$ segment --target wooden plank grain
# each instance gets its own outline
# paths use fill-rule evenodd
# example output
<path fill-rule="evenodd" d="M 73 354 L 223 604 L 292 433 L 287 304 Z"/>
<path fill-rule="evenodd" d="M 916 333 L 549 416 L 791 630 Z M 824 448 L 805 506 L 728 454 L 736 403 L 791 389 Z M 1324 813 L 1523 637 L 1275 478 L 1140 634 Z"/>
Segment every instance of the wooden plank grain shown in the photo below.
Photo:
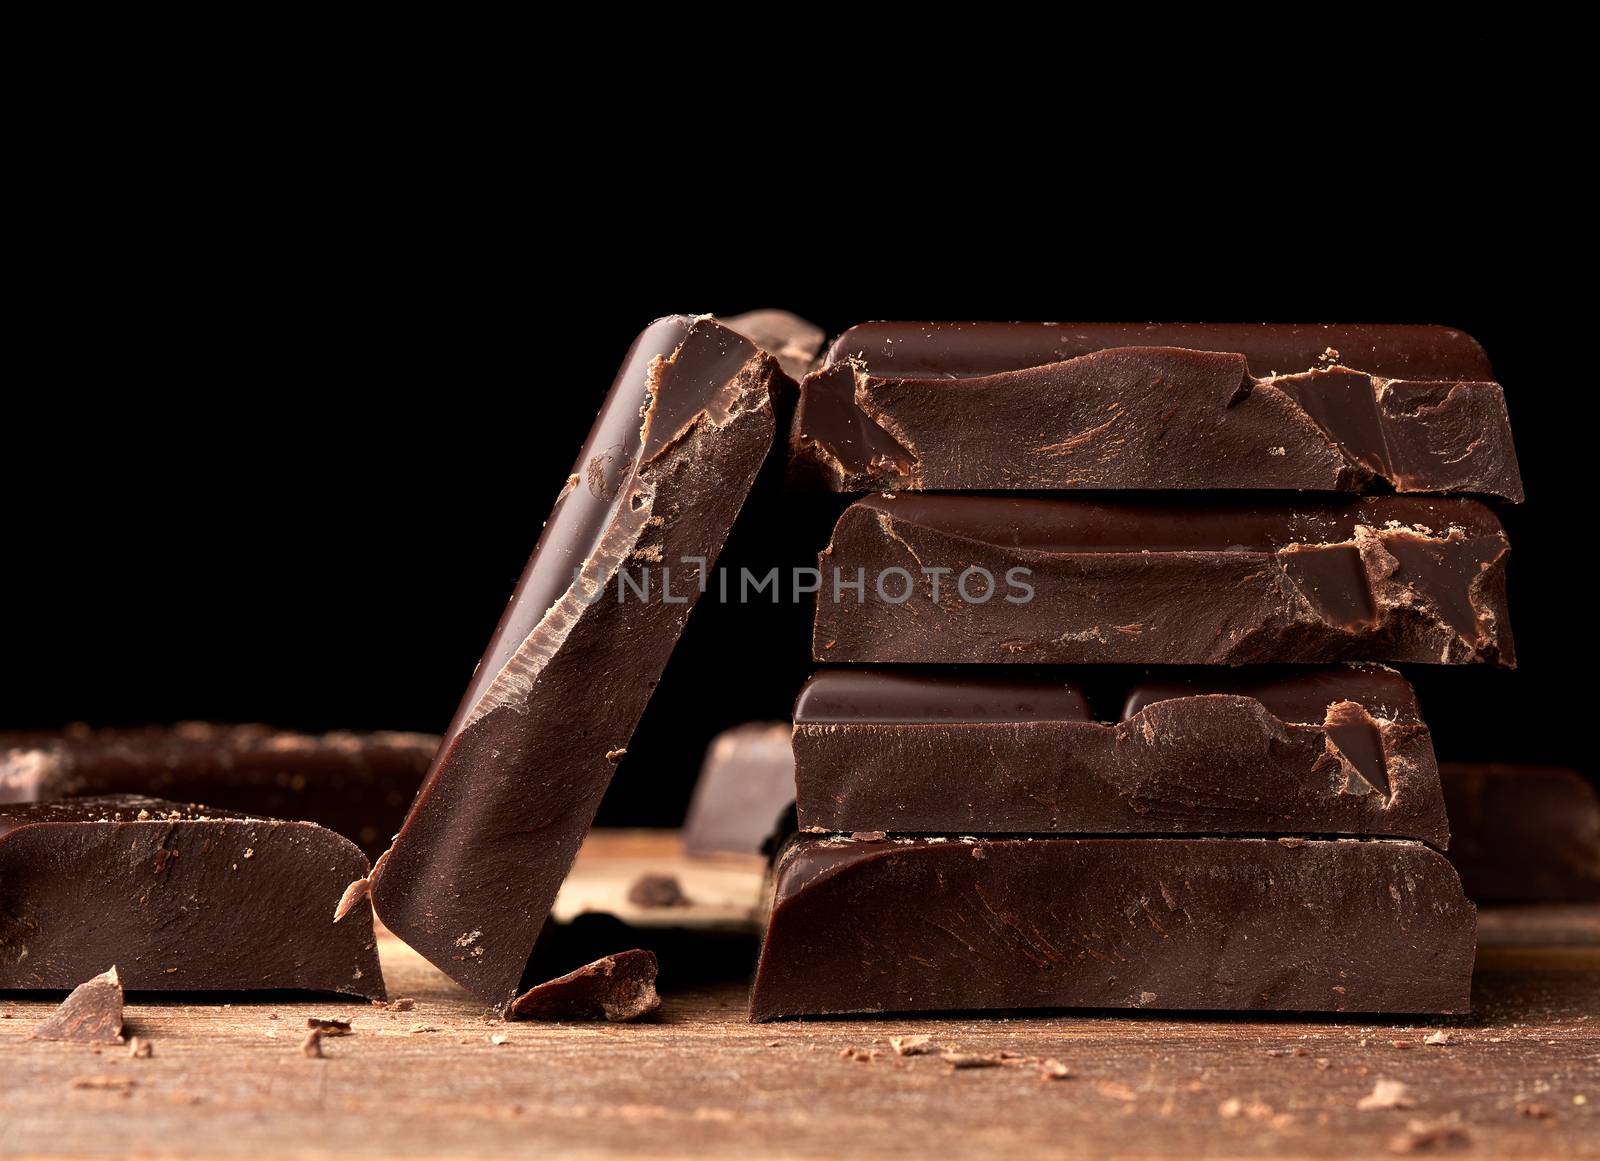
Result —
<path fill-rule="evenodd" d="M 1075 1013 L 1007 1018 L 874 1019 L 749 1025 L 738 984 L 667 994 L 661 1022 L 636 1026 L 503 1024 L 404 946 L 386 935 L 381 946 L 392 996 L 415 999 L 412 1011 L 380 1010 L 343 999 L 178 1003 L 168 996 L 130 997 L 126 1029 L 154 1045 L 150 1059 L 130 1059 L 126 1049 L 28 1042 L 25 1034 L 60 998 L 0 998 L 0 1155 L 8 1157 L 729 1157 L 1392 1157 L 1403 1147 L 1447 1156 L 1600 1157 L 1600 948 L 1495 948 L 1481 954 L 1472 1016 L 1424 1023 Z M 956 1069 L 936 1055 L 896 1056 L 889 1038 L 925 1034 L 937 1048 L 1061 1061 L 1071 1076 L 1046 1081 L 1035 1063 Z M 308 1016 L 351 1019 L 353 1035 L 324 1039 L 322 1059 L 301 1051 Z M 1360 1108 L 1380 1080 L 1404 1083 L 1410 1108 Z M 629 853 L 670 870 L 670 853 Z M 1449 1031 L 1448 1045 L 1424 1043 L 1437 1031 Z"/>

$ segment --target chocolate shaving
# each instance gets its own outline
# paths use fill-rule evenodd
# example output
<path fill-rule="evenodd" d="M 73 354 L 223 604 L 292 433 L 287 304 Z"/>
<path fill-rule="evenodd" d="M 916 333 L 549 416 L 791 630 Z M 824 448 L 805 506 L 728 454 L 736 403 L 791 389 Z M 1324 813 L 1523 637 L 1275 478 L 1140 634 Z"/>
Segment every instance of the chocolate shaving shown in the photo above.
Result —
<path fill-rule="evenodd" d="M 655 988 L 658 966 L 654 952 L 634 949 L 604 957 L 565 975 L 538 985 L 519 996 L 511 1005 L 507 1014 L 507 1019 L 570 1020 L 604 1019 L 613 1022 L 633 1022 L 647 1018 L 659 1010 L 661 1002 Z"/>

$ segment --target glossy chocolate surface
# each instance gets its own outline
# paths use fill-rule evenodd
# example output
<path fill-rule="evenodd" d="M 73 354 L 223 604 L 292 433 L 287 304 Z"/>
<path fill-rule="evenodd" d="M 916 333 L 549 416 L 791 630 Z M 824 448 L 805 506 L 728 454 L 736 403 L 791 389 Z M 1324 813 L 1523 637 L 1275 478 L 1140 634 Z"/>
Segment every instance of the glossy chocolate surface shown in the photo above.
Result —
<path fill-rule="evenodd" d="M 403 940 L 480 997 L 502 1008 L 515 998 L 534 942 L 697 596 L 773 440 L 773 397 L 788 381 L 772 357 L 710 318 L 679 316 L 654 322 L 633 344 L 395 843 L 374 867 L 370 891 L 379 915 Z M 650 586 L 647 595 L 621 589 L 623 576 Z"/>
<path fill-rule="evenodd" d="M 1504 596 L 1508 542 L 1493 512 L 1475 501 L 1390 496 L 1267 507 L 1217 502 L 1157 506 L 1097 500 L 891 494 L 860 499 L 844 513 L 818 563 L 825 579 L 816 604 L 813 657 L 831 663 L 1237 664 L 1379 661 L 1516 663 Z M 860 592 L 842 586 L 864 580 Z M 958 583 L 971 575 L 965 597 Z"/>
<path fill-rule="evenodd" d="M 789 846 L 776 864 L 774 901 L 751 1002 L 752 1020 L 808 1015 L 1061 1007 L 1450 1014 L 1469 1010 L 1476 915 L 1444 857 L 1420 844 L 1397 841 L 1230 839 L 1043 839 L 851 841 L 801 838 Z"/>
<path fill-rule="evenodd" d="M 128 990 L 314 990 L 384 998 L 370 910 L 361 907 L 336 924 L 332 916 L 348 881 L 365 873 L 368 862 L 352 842 L 312 823 L 262 819 L 133 795 L 0 806 L 0 988 L 71 988 L 114 965 Z"/>
<path fill-rule="evenodd" d="M 844 333 L 804 385 L 791 440 L 792 476 L 839 491 L 1089 489 L 1475 492 L 1515 501 L 1523 494 L 1502 391 L 1478 343 L 1457 330 L 1419 326 L 1165 325 L 981 323 L 869 323 Z"/>
<path fill-rule="evenodd" d="M 972 835 L 995 834 L 1338 834 L 1416 838 L 1444 848 L 1450 835 L 1430 736 L 1405 677 L 1381 666 L 1360 666 L 1236 678 L 1226 672 L 1191 678 L 1183 684 L 1141 682 L 1129 692 L 1122 722 L 1090 719 L 1081 695 L 1060 679 L 1018 681 L 921 675 L 912 681 L 890 669 L 825 670 L 812 679 L 796 704 L 794 738 L 797 825 L 809 832 Z M 998 703 L 979 696 L 993 687 L 1006 691 Z"/>
<path fill-rule="evenodd" d="M 718 734 L 708 746 L 683 827 L 685 849 L 692 854 L 761 854 L 795 801 L 795 776 L 790 724 L 783 722 L 757 722 L 738 726 Z"/>

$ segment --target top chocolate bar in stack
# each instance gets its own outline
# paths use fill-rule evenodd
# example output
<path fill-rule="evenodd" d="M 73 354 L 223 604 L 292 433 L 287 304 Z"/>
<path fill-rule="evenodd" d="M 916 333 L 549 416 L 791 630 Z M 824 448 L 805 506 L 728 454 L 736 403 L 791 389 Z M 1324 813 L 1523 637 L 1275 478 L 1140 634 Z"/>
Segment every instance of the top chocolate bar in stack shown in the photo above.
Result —
<path fill-rule="evenodd" d="M 1473 493 L 1519 503 L 1523 490 L 1501 387 L 1482 348 L 1468 334 L 1442 327 L 1385 325 L 941 323 L 872 323 L 844 331 L 804 383 L 791 438 L 792 477 L 837 491 L 1095 489 L 1174 490 L 1235 489 L 1346 492 Z"/>

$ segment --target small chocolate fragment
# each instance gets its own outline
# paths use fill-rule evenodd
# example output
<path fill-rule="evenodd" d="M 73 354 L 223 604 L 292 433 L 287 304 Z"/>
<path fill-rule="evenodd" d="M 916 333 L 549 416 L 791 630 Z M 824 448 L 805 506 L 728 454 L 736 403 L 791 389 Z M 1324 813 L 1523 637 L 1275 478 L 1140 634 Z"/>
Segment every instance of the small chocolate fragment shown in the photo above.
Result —
<path fill-rule="evenodd" d="M 751 1003 L 752 1020 L 801 1015 L 1061 1007 L 1432 1013 L 1467 1011 L 1474 952 L 1474 912 L 1447 860 L 1421 844 L 1397 840 L 1316 840 L 1292 849 L 1267 839 L 893 839 L 871 843 L 799 837 L 786 848 L 775 868 L 775 896 Z"/>
<path fill-rule="evenodd" d="M 868 323 L 844 332 L 803 386 L 791 439 L 791 475 L 838 491 L 1050 489 L 1276 489 L 1328 491 L 1477 492 L 1520 502 L 1523 491 L 1503 395 L 1483 350 L 1469 336 L 1442 327 L 980 323 Z"/>
<path fill-rule="evenodd" d="M 666 908 L 687 906 L 690 902 L 677 878 L 669 874 L 646 873 L 640 876 L 630 887 L 626 897 L 629 902 L 644 908 Z"/>
<path fill-rule="evenodd" d="M 1266 833 L 1343 834 L 1416 838 L 1444 848 L 1450 835 L 1430 736 L 1408 682 L 1395 670 L 1373 665 L 1243 676 L 1209 674 L 1185 684 L 1147 682 L 1132 687 L 1121 723 L 1095 721 L 1082 694 L 1066 680 L 1016 680 L 984 674 L 929 675 L 892 670 L 822 670 L 808 682 L 796 702 L 794 734 L 798 826 L 805 831 L 970 834 Z"/>
<path fill-rule="evenodd" d="M 702 765 L 684 825 L 685 849 L 692 854 L 759 854 L 795 798 L 795 771 L 789 724 L 760 722 L 741 725 L 725 731 L 712 740 Z"/>
<path fill-rule="evenodd" d="M 350 1021 L 331 1018 L 308 1017 L 306 1023 L 307 1030 L 320 1030 L 324 1036 L 333 1037 L 349 1035 L 352 1031 L 352 1025 Z"/>
<path fill-rule="evenodd" d="M 116 967 L 113 967 L 77 986 L 51 1016 L 30 1033 L 29 1039 L 86 1043 L 123 1043 L 123 991 Z"/>
<path fill-rule="evenodd" d="M 332 911 L 346 882 L 365 871 L 366 860 L 352 842 L 312 823 L 263 819 L 136 796 L 106 797 L 0 806 L 0 988 L 47 989 L 71 987 L 108 963 L 117 963 L 121 984 L 131 990 L 312 990 L 385 997 L 369 910 L 334 925 Z"/>
<path fill-rule="evenodd" d="M 398 937 L 476 995 L 500 1007 L 514 1000 L 536 938 L 710 569 L 773 442 L 775 394 L 792 385 L 772 357 L 708 317 L 676 316 L 655 321 L 634 342 L 400 832 L 370 877 L 376 912 Z"/>
<path fill-rule="evenodd" d="M 784 371 L 795 380 L 803 378 L 812 367 L 826 337 L 823 330 L 799 316 L 783 310 L 766 309 L 718 319 L 722 325 L 748 339 L 758 347 L 774 356 Z"/>
<path fill-rule="evenodd" d="M 1444 794 L 1455 833 L 1449 857 L 1460 875 L 1468 897 L 1480 902 L 1600 901 L 1600 798 L 1591 784 L 1575 770 L 1548 767 L 1445 763 L 1440 766 Z"/>
<path fill-rule="evenodd" d="M 22 802 L 114 794 L 136 794 L 183 802 L 198 802 L 259 817 L 312 820 L 356 842 L 370 858 L 382 852 L 399 825 L 440 742 L 436 735 L 395 732 L 305 734 L 257 725 L 222 725 L 186 721 L 170 728 L 94 729 L 77 724 L 59 733 L 0 734 L 0 802 Z"/>
<path fill-rule="evenodd" d="M 655 989 L 658 962 L 652 951 L 630 950 L 609 955 L 565 975 L 538 985 L 519 996 L 510 1006 L 507 1018 L 564 1021 L 604 1019 L 613 1022 L 635 1022 L 650 1016 L 660 1009 L 660 1000 Z"/>
<path fill-rule="evenodd" d="M 843 514 L 819 563 L 823 578 L 817 601 L 813 646 L 815 660 L 839 663 L 1237 664 L 1275 662 L 1393 661 L 1516 664 L 1504 593 L 1508 540 L 1493 512 L 1475 501 L 1391 496 L 1267 507 L 1219 503 L 1168 505 L 1066 499 L 901 495 L 862 498 Z"/>

